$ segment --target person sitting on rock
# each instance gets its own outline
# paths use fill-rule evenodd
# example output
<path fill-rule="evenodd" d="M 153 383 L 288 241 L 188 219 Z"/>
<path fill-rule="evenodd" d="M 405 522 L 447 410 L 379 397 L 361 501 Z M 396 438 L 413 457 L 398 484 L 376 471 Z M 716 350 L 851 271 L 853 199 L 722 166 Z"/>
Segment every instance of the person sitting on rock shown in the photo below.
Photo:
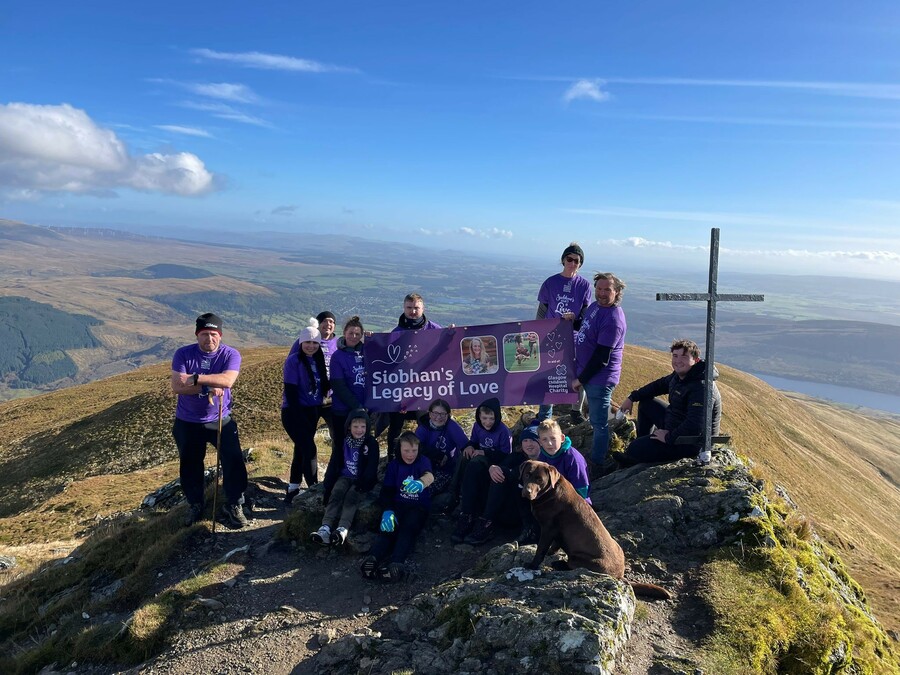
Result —
<path fill-rule="evenodd" d="M 431 462 L 435 479 L 431 487 L 435 508 L 440 509 L 438 496 L 447 501 L 453 500 L 449 490 L 458 461 L 463 449 L 468 444 L 468 439 L 462 427 L 452 418 L 450 405 L 445 399 L 436 399 L 429 404 L 428 413 L 420 418 L 415 433 L 420 440 L 420 453 L 429 458 Z"/>
<path fill-rule="evenodd" d="M 407 431 L 398 437 L 399 455 L 388 463 L 378 502 L 383 509 L 379 535 L 361 565 L 361 573 L 365 578 L 398 581 L 405 577 L 405 562 L 411 553 L 429 515 L 431 496 L 430 486 L 434 480 L 431 463 L 428 458 L 419 453 L 419 440 L 415 433 Z"/>
<path fill-rule="evenodd" d="M 522 530 L 517 540 L 519 544 L 536 543 L 539 529 L 531 511 L 531 503 L 522 497 L 519 482 L 519 468 L 527 460 L 540 458 L 541 447 L 538 442 L 537 426 L 533 425 L 523 429 L 519 436 L 521 448 L 505 456 L 499 461 L 488 466 L 486 470 L 467 470 L 462 489 L 461 516 L 456 530 L 450 537 L 454 543 L 464 542 L 473 545 L 482 545 L 494 537 L 496 524 L 507 526 L 521 525 Z M 462 535 L 463 530 L 472 530 L 466 535 Z M 472 513 L 472 517 L 464 516 Z"/>
<path fill-rule="evenodd" d="M 646 462 L 668 462 L 696 456 L 702 445 L 695 443 L 677 443 L 680 437 L 702 438 L 705 406 L 705 375 L 706 363 L 701 359 L 698 345 L 691 340 L 680 339 L 674 341 L 670 347 L 673 372 L 632 392 L 620 403 L 620 409 L 626 413 L 631 411 L 635 402 L 640 402 L 637 420 L 637 438 L 631 442 L 624 453 L 611 453 L 618 464 L 623 467 Z M 721 396 L 714 381 L 713 385 L 712 426 L 712 435 L 718 435 L 721 416 Z M 668 404 L 657 397 L 668 394 Z M 719 376 L 713 367 L 713 381 Z"/>
<path fill-rule="evenodd" d="M 541 451 L 538 459 L 555 467 L 572 485 L 578 493 L 590 504 L 592 503 L 589 493 L 590 486 L 586 460 L 580 452 L 572 446 L 570 438 L 564 435 L 558 423 L 551 418 L 540 423 L 537 430 Z"/>
<path fill-rule="evenodd" d="M 369 432 L 369 418 L 366 410 L 361 408 L 351 412 L 347 417 L 342 454 L 333 454 L 325 475 L 323 487 L 323 499 L 326 509 L 321 527 L 311 535 L 314 542 L 324 545 L 344 545 L 362 497 L 372 489 L 377 481 L 379 449 L 376 439 Z"/>

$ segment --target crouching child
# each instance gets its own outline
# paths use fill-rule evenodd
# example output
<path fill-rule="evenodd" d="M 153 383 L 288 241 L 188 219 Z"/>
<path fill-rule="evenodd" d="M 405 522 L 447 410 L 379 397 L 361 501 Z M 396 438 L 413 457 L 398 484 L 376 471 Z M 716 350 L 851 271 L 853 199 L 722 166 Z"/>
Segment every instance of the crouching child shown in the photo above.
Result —
<path fill-rule="evenodd" d="M 429 515 L 431 498 L 430 487 L 434 480 L 431 463 L 427 457 L 419 454 L 419 438 L 412 432 L 404 432 L 398 437 L 399 455 L 388 463 L 378 502 L 384 510 L 382 515 L 379 534 L 368 555 L 361 564 L 361 573 L 365 578 L 398 581 L 405 577 L 405 563 L 411 553 Z"/>
<path fill-rule="evenodd" d="M 325 474 L 323 499 L 326 508 L 321 527 L 311 535 L 314 542 L 324 545 L 344 545 L 360 502 L 365 494 L 371 491 L 377 481 L 377 473 L 379 457 L 379 448 L 376 440 L 369 431 L 369 420 L 367 412 L 362 408 L 351 412 L 346 419 L 344 440 L 340 448 L 333 451 Z"/>

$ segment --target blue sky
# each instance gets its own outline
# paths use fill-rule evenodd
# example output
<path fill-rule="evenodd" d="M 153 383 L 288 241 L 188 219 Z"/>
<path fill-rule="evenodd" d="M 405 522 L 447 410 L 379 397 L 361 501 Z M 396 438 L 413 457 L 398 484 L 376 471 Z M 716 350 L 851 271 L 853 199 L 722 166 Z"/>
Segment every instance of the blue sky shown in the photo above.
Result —
<path fill-rule="evenodd" d="M 895 2 L 642 2 L 266 3 L 257 8 L 234 2 L 153 3 L 152 13 L 134 3 L 12 1 L 0 17 L 0 217 L 45 224 L 343 233 L 461 250 L 554 256 L 573 238 L 583 243 L 591 269 L 648 262 L 657 268 L 705 264 L 710 226 L 722 228 L 722 264 L 737 270 L 900 278 L 900 5 Z"/>

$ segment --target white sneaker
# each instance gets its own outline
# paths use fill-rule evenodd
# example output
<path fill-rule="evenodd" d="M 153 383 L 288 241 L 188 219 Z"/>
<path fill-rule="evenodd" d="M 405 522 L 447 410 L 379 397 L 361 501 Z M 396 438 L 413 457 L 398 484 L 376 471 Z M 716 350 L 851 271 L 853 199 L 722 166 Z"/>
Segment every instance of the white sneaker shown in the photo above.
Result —
<path fill-rule="evenodd" d="M 313 532 L 311 536 L 313 541 L 322 545 L 329 545 L 331 538 L 331 531 L 329 525 L 323 525 L 315 532 Z"/>
<path fill-rule="evenodd" d="M 332 545 L 337 546 L 343 545 L 347 539 L 348 533 L 347 528 L 343 527 L 338 527 L 331 535 L 330 541 Z"/>

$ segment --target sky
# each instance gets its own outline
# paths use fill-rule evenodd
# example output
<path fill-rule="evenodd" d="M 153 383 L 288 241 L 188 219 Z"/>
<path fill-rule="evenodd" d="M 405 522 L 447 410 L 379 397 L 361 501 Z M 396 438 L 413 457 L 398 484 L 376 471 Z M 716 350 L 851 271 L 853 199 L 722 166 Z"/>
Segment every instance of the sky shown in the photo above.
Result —
<path fill-rule="evenodd" d="M 267 231 L 362 236 L 465 251 L 555 258 L 571 239 L 582 243 L 592 270 L 644 263 L 659 269 L 706 266 L 711 227 L 721 228 L 721 266 L 734 270 L 900 279 L 900 4 L 893 2 L 596 2 L 419 2 L 261 3 L 215 2 L 83 3 L 7 0 L 0 20 L 0 217 L 41 225 L 103 226 L 136 229 Z"/>

